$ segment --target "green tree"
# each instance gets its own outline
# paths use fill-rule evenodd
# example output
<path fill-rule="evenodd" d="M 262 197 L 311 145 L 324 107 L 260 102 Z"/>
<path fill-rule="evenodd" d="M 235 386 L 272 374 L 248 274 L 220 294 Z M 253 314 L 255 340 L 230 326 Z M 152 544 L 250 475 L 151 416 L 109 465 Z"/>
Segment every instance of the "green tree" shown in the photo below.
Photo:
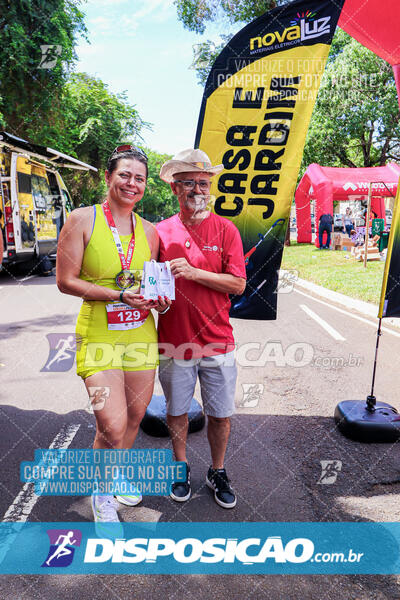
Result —
<path fill-rule="evenodd" d="M 15 134 L 39 144 L 50 146 L 90 164 L 98 169 L 98 173 L 66 170 L 62 173 L 75 205 L 99 203 L 106 194 L 104 172 L 110 152 L 120 143 L 140 143 L 142 130 L 150 126 L 141 119 L 135 107 L 130 104 L 125 93 L 115 94 L 101 80 L 83 73 L 71 73 L 76 59 L 75 48 L 79 36 L 87 34 L 82 13 L 79 8 L 82 0 L 16 0 L 12 2 L 0 0 L 0 31 L 2 35 L 2 43 L 0 47 L 0 126 Z M 167 195 L 161 191 L 157 194 L 164 199 L 165 206 L 169 207 Z M 158 208 L 153 198 L 154 209 Z"/>
<path fill-rule="evenodd" d="M 279 5 L 287 3 L 288 0 L 253 0 L 251 3 L 245 0 L 176 0 L 174 2 L 177 8 L 178 17 L 186 28 L 197 33 L 204 33 L 208 22 L 219 20 L 220 22 L 225 19 L 231 24 L 239 22 L 248 22 Z"/>
<path fill-rule="evenodd" d="M 243 0 L 175 0 L 178 17 L 183 24 L 185 28 L 200 34 L 204 33 L 208 22 L 217 22 L 222 31 L 227 31 L 231 25 L 247 23 L 275 7 L 286 4 L 290 0 L 254 0 L 250 2 Z M 221 34 L 222 43 L 216 46 L 210 39 L 194 45 L 194 58 L 191 67 L 196 70 L 199 83 L 204 86 L 212 65 L 218 55 L 236 32 Z"/>
<path fill-rule="evenodd" d="M 164 162 L 172 158 L 170 155 L 160 154 L 152 150 L 146 149 L 146 153 L 148 156 L 148 166 L 149 172 L 146 190 L 142 200 L 138 208 L 138 212 L 145 218 L 153 222 L 157 222 L 161 220 L 169 217 L 179 211 L 179 204 L 175 196 L 172 192 L 170 186 L 159 178 L 159 174 L 161 166 Z"/>
<path fill-rule="evenodd" d="M 17 135 L 34 139 L 41 130 L 43 121 L 51 122 L 57 118 L 58 104 L 68 73 L 76 59 L 75 48 L 78 37 L 86 34 L 83 13 L 79 10 L 80 0 L 16 0 L 11 1 L 0 0 L 0 31 L 1 35 L 0 56 L 0 110 L 2 121 L 1 125 Z"/>
<path fill-rule="evenodd" d="M 310 163 L 315 162 L 331 166 L 366 167 L 383 165 L 389 160 L 400 160 L 400 135 L 398 101 L 392 69 L 390 65 L 338 28 L 336 34 L 311 121 L 303 158 L 302 173 Z"/>
<path fill-rule="evenodd" d="M 113 94 L 101 80 L 83 73 L 77 73 L 72 75 L 65 87 L 61 103 L 62 109 L 59 122 L 48 133 L 48 139 L 52 137 L 57 148 L 97 168 L 98 174 L 84 174 L 78 171 L 65 173 L 65 179 L 76 205 L 97 203 L 104 196 L 106 189 L 104 181 L 104 173 L 109 155 L 119 143 L 139 143 L 141 139 L 141 131 L 150 125 L 141 119 L 135 107 L 129 103 L 125 93 Z"/>

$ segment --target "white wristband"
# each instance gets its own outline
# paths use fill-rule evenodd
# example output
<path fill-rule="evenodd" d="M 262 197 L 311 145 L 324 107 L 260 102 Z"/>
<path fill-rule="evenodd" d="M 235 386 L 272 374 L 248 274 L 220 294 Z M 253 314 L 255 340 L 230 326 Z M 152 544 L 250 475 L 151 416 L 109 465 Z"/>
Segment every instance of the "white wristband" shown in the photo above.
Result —
<path fill-rule="evenodd" d="M 166 313 L 170 308 L 170 306 L 166 306 L 168 307 L 163 311 L 158 313 L 161 315 Z"/>

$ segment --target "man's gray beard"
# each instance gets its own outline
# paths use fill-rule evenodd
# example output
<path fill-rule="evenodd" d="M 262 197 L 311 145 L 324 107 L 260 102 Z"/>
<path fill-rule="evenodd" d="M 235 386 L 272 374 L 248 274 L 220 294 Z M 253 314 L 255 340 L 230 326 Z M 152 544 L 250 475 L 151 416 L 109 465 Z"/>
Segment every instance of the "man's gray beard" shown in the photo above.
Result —
<path fill-rule="evenodd" d="M 187 208 L 194 211 L 194 214 L 200 213 L 207 209 L 207 206 L 210 200 L 210 195 L 206 194 L 197 194 L 192 197 L 186 199 L 186 204 Z"/>

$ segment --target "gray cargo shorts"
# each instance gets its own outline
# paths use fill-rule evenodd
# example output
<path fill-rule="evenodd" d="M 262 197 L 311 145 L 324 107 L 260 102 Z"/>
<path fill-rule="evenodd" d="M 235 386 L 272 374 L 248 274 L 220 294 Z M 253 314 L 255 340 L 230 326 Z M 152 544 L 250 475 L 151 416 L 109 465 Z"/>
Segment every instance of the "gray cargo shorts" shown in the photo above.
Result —
<path fill-rule="evenodd" d="M 178 416 L 188 413 L 193 396 L 197 379 L 199 377 L 204 412 L 208 415 L 221 418 L 232 416 L 235 411 L 235 405 L 234 401 L 237 375 L 237 371 L 233 352 L 197 359 L 192 359 L 188 361 L 170 358 L 164 358 L 160 360 L 159 377 L 167 403 L 167 415 Z"/>

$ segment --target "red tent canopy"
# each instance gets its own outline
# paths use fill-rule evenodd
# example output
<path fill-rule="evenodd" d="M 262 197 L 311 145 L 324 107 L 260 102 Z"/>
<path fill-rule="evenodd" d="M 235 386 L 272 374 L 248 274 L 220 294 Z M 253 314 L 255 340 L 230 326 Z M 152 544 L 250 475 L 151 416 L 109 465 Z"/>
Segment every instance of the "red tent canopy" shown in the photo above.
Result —
<path fill-rule="evenodd" d="M 400 42 L 398 30 L 400 19 L 400 4 L 399 0 L 346 0 L 339 21 L 339 26 L 362 44 L 371 50 L 392 65 L 400 64 Z"/>
<path fill-rule="evenodd" d="M 315 200 L 315 223 L 317 224 L 321 215 L 327 213 L 333 214 L 333 200 L 350 200 L 352 196 L 357 196 L 361 199 L 367 197 L 370 183 L 372 183 L 372 208 L 379 217 L 385 218 L 384 197 L 395 196 L 400 176 L 400 166 L 393 162 L 383 167 L 361 168 L 341 168 L 323 167 L 317 164 L 311 164 L 308 168 L 300 182 L 295 195 L 297 230 L 297 242 L 302 243 L 311 243 L 311 220 L 310 199 Z"/>
<path fill-rule="evenodd" d="M 398 30 L 400 19 L 400 0 L 346 0 L 338 24 L 343 29 L 358 41 L 392 65 L 396 81 L 399 99 L 400 102 L 400 42 Z"/>

